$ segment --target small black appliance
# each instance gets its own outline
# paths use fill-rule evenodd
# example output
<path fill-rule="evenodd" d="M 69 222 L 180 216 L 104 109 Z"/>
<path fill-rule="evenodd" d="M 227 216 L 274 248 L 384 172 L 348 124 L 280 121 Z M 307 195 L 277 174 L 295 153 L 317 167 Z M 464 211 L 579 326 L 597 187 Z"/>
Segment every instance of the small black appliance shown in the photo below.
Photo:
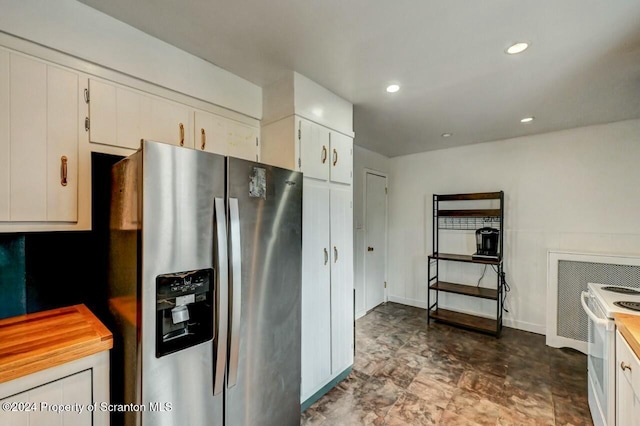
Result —
<path fill-rule="evenodd" d="M 484 227 L 476 230 L 476 235 L 477 253 L 472 256 L 475 258 L 498 258 L 498 250 L 500 231 L 497 229 L 489 227 Z"/>

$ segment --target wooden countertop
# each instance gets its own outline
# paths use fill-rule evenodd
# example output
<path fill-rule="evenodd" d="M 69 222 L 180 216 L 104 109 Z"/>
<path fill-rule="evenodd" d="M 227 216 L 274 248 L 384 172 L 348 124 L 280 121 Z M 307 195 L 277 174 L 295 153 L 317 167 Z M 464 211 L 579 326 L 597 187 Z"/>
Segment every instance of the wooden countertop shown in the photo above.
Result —
<path fill-rule="evenodd" d="M 109 349 L 113 348 L 113 338 L 111 333 L 93 314 L 85 305 L 76 305 L 68 307 L 14 317 L 0 320 L 0 383 L 4 382 L 65 363 Z"/>
<path fill-rule="evenodd" d="M 620 313 L 615 313 L 614 315 L 616 326 L 634 352 L 637 357 L 640 358 L 640 315 L 636 315 Z"/>

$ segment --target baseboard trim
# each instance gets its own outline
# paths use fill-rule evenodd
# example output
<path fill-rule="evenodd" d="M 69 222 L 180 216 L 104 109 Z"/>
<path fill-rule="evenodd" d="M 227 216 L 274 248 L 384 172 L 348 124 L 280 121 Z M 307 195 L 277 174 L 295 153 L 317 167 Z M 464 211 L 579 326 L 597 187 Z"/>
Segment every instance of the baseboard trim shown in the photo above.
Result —
<path fill-rule="evenodd" d="M 350 374 L 352 370 L 352 366 L 350 366 L 324 386 L 301 404 L 301 412 L 303 412 L 319 399 L 333 388 L 340 382 L 346 378 Z"/>
<path fill-rule="evenodd" d="M 358 312 L 355 314 L 355 318 L 356 320 L 366 315 L 367 313 L 367 311 L 365 310 Z"/>
<path fill-rule="evenodd" d="M 504 317 L 503 320 L 503 325 L 507 327 L 543 335 L 546 335 L 546 325 L 542 324 L 535 324 Z M 426 309 L 427 307 L 427 303 L 423 301 L 399 297 L 389 295 L 389 301 L 419 308 Z M 492 318 L 483 313 L 466 310 L 462 310 L 455 308 L 449 308 L 467 314 L 490 318 Z M 448 307 L 442 306 L 444 308 Z"/>

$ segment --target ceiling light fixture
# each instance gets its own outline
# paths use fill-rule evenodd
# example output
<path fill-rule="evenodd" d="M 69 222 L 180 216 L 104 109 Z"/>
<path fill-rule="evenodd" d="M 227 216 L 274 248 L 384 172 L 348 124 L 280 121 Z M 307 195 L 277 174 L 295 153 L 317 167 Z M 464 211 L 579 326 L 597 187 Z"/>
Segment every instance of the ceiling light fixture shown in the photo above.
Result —
<path fill-rule="evenodd" d="M 398 92 L 400 88 L 400 86 L 396 84 L 391 84 L 393 85 L 389 85 L 386 89 L 387 92 L 392 93 Z"/>
<path fill-rule="evenodd" d="M 507 48 L 505 52 L 510 55 L 514 55 L 522 52 L 528 48 L 529 47 L 529 43 L 525 42 L 518 42 L 514 44 Z"/>
<path fill-rule="evenodd" d="M 520 119 L 521 123 L 528 123 L 533 121 L 535 117 L 531 116 L 533 117 L 527 117 Z"/>
<path fill-rule="evenodd" d="M 441 137 L 446 138 L 450 137 L 453 135 L 450 133 L 443 133 L 441 136 Z"/>

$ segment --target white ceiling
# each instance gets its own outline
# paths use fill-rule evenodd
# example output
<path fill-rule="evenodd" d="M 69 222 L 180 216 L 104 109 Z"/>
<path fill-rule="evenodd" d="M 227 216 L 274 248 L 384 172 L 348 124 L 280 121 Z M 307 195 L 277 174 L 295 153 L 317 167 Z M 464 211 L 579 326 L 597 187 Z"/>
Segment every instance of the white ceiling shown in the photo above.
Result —
<path fill-rule="evenodd" d="M 226 1 L 198 0 L 79 0 L 141 30 L 215 64 L 261 86 L 274 82 L 286 71 L 295 70 L 354 103 L 354 124 L 357 144 L 389 156 L 393 156 L 640 117 L 640 0 L 486 0 L 480 1 L 458 0 L 248 0 Z M 507 56 L 503 50 L 515 41 L 530 41 L 531 47 L 521 55 Z M 402 85 L 399 93 L 389 94 L 384 90 L 391 81 Z M 520 117 L 535 116 L 533 123 L 520 124 Z M 449 139 L 439 136 L 446 132 L 454 134 Z"/>

